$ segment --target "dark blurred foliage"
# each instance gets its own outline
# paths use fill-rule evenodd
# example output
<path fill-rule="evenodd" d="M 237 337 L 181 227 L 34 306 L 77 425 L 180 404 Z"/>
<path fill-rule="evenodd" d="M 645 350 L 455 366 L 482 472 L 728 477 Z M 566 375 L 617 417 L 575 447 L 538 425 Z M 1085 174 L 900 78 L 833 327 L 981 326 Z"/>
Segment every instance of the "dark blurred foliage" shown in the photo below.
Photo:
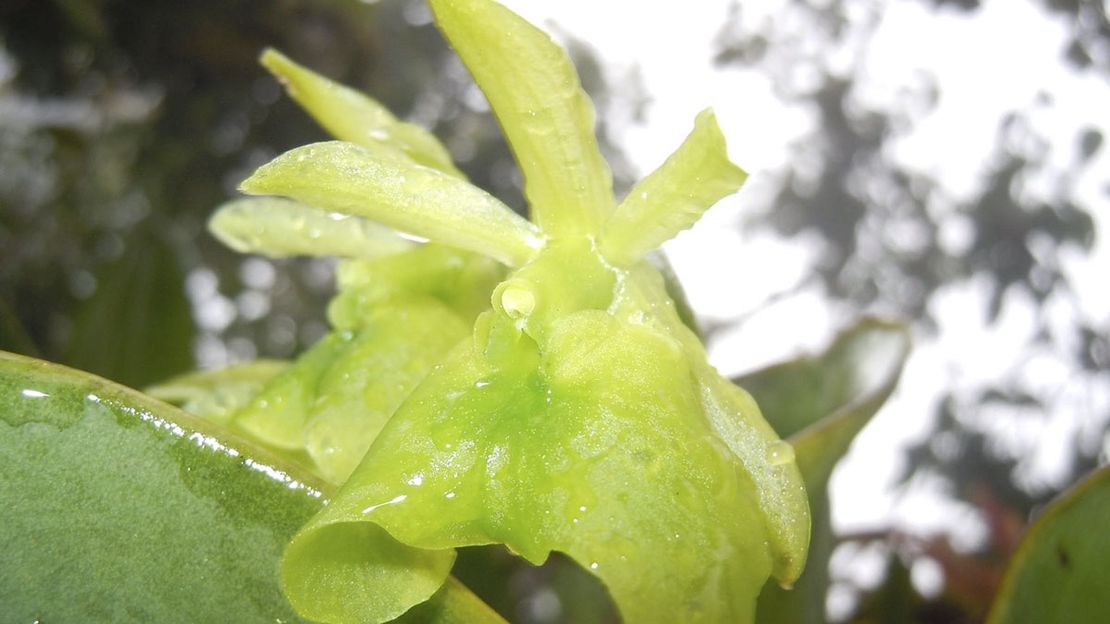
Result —
<path fill-rule="evenodd" d="M 253 168 L 288 148 L 327 138 L 255 61 L 263 47 L 275 46 L 320 72 L 371 93 L 401 115 L 430 127 L 443 139 L 472 180 L 522 211 L 519 176 L 484 100 L 457 59 L 446 48 L 423 3 L 395 0 L 372 4 L 338 0 L 155 2 L 13 0 L 0 5 L 0 348 L 37 355 L 140 386 L 199 364 L 208 366 L 260 356 L 290 357 L 324 333 L 323 309 L 331 293 L 330 262 L 306 259 L 275 262 L 239 256 L 216 243 L 205 231 L 206 218 Z M 573 47 L 585 81 L 603 111 L 607 98 L 598 65 L 583 44 Z M 616 157 L 617 179 L 627 179 L 627 167 Z"/>
<path fill-rule="evenodd" d="M 815 116 L 814 130 L 794 145 L 792 163 L 777 179 L 763 215 L 751 227 L 769 227 L 786 236 L 803 232 L 819 234 L 824 254 L 816 267 L 826 296 L 855 308 L 914 318 L 920 335 L 929 336 L 940 330 L 931 305 L 933 295 L 948 285 L 975 278 L 988 290 L 988 325 L 997 323 L 1014 292 L 1042 307 L 1049 299 L 1073 304 L 1080 296 L 1061 269 L 1057 252 L 1064 249 L 1087 253 L 1094 241 L 1093 207 L 1081 204 L 1072 193 L 1073 182 L 1103 146 L 1104 137 L 1092 124 L 1073 137 L 1074 167 L 1056 178 L 1047 199 L 1023 191 L 1026 180 L 1045 172 L 1045 136 L 1038 135 L 1024 102 L 998 120 L 996 147 L 975 196 L 957 199 L 942 181 L 902 167 L 890 157 L 891 146 L 934 108 L 941 89 L 936 76 L 918 75 L 890 108 L 870 105 L 858 94 L 867 79 L 860 59 L 888 4 L 841 1 L 787 0 L 755 28 L 743 21 L 744 4 L 739 2 L 719 41 L 718 64 L 752 70 L 770 77 L 778 94 L 787 104 L 805 108 Z M 949 390 L 940 400 L 931 435 L 910 451 L 903 482 L 924 474 L 942 476 L 951 495 L 974 506 L 990 530 L 999 530 L 999 516 L 1024 522 L 1064 486 L 1097 465 L 1106 429 L 1071 439 L 1072 461 L 1064 480 L 1034 483 L 1018 478 L 1023 457 L 1000 449 L 985 419 L 1047 416 L 1070 406 L 1053 404 L 1053 396 L 1027 390 L 1016 371 L 998 386 L 971 391 Z M 858 605 L 854 620 L 872 622 L 953 622 L 981 620 L 1016 542 L 993 534 L 976 554 L 957 553 L 942 538 L 922 544 L 904 536 L 887 534 L 864 540 L 883 543 L 891 558 L 887 580 Z M 1063 66 L 1110 77 L 1110 27 L 1103 2 L 1030 0 L 1069 25 L 1069 44 L 1061 53 Z M 1025 347 L 1027 354 L 1042 348 L 1067 355 L 1070 369 L 1094 374 L 1102 385 L 1110 384 L 1109 327 L 1092 326 L 1082 319 L 1062 332 L 1038 310 L 1035 335 Z M 908 583 L 906 567 L 922 556 L 939 563 L 946 576 L 946 590 L 928 601 Z M 965 222 L 972 235 L 963 245 L 946 244 L 940 231 L 948 214 Z M 937 11 L 952 11 L 971 17 L 981 8 L 975 0 L 921 0 Z M 1079 421 L 1106 424 L 1107 414 L 1074 414 Z M 1039 105 L 1051 108 L 1054 94 L 1042 90 Z"/>

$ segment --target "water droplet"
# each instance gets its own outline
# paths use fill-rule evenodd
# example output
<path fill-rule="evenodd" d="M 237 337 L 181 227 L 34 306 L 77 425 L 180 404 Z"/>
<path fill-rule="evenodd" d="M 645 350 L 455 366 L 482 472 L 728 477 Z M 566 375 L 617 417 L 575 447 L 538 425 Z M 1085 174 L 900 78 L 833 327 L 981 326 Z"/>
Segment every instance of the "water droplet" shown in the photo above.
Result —
<path fill-rule="evenodd" d="M 453 492 L 448 492 L 445 494 L 445 498 L 450 499 L 454 499 L 457 495 Z"/>
<path fill-rule="evenodd" d="M 585 512 L 587 511 L 587 507 L 585 506 L 579 506 L 578 510 L 581 512 Z"/>
<path fill-rule="evenodd" d="M 534 292 L 530 289 L 518 286 L 509 286 L 502 291 L 501 296 L 501 303 L 502 307 L 511 318 L 518 319 L 526 316 L 532 313 L 535 308 L 536 302 L 536 298 Z"/>
<path fill-rule="evenodd" d="M 367 514 L 371 513 L 377 509 L 387 505 L 391 505 L 403 502 L 408 496 L 403 494 L 397 496 L 390 500 L 385 502 L 369 506 L 362 511 L 363 514 Z"/>
<path fill-rule="evenodd" d="M 783 465 L 794 461 L 795 454 L 791 445 L 787 442 L 780 440 L 767 446 L 766 451 L 766 455 L 768 463 L 774 466 Z"/>
<path fill-rule="evenodd" d="M 649 197 L 649 193 L 646 191 L 642 191 L 640 194 L 641 199 L 645 199 L 645 200 Z"/>
<path fill-rule="evenodd" d="M 599 567 L 599 563 L 597 562 L 592 562 L 589 566 L 591 570 L 597 570 Z"/>
<path fill-rule="evenodd" d="M 32 398 L 41 398 L 50 396 L 49 394 L 42 392 L 38 390 L 30 389 L 24 389 L 21 393 L 23 397 Z"/>
<path fill-rule="evenodd" d="M 487 380 L 480 380 L 476 382 L 475 381 L 474 387 L 477 388 L 484 388 L 486 387 L 491 383 Z"/>
<path fill-rule="evenodd" d="M 423 475 L 418 473 L 406 481 L 408 484 L 414 486 L 418 486 L 422 485 L 423 481 Z"/>

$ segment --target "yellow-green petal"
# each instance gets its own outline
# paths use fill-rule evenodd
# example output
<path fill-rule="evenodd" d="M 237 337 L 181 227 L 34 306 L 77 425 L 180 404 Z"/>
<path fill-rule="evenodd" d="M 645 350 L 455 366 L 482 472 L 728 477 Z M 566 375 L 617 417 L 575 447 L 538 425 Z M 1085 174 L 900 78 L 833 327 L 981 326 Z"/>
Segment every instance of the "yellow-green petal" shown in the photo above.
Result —
<path fill-rule="evenodd" d="M 370 220 L 350 215 L 319 210 L 289 199 L 273 197 L 253 197 L 230 201 L 219 207 L 208 223 L 209 231 L 224 244 L 241 253 L 254 253 L 276 258 L 300 255 L 354 257 L 366 258 L 395 253 L 411 248 L 414 243 L 398 235 L 394 230 Z"/>
<path fill-rule="evenodd" d="M 697 116 L 694 129 L 678 149 L 657 169 L 634 186 L 605 225 L 599 240 L 600 251 L 612 262 L 622 265 L 630 265 L 680 232 L 692 226 L 705 211 L 721 199 L 737 191 L 746 179 L 746 173 L 729 160 L 724 137 L 711 110 L 707 109 Z"/>
<path fill-rule="evenodd" d="M 453 163 L 447 150 L 434 135 L 419 126 L 398 120 L 385 106 L 358 91 L 324 77 L 300 65 L 273 49 L 267 49 L 262 55 L 260 61 L 286 88 L 290 95 L 335 138 L 369 147 L 389 146 L 398 149 L 419 163 L 458 177 L 463 177 Z"/>
<path fill-rule="evenodd" d="M 219 424 L 224 424 L 234 412 L 246 405 L 266 384 L 289 367 L 290 361 L 260 359 L 215 370 L 197 371 L 177 376 L 146 388 L 145 392 L 152 397 L 179 406 L 185 411 Z"/>
<path fill-rule="evenodd" d="M 594 109 L 580 85 L 575 68 L 566 54 L 549 36 L 501 5 L 487 0 L 430 0 L 435 20 L 487 97 L 521 168 L 525 183 L 525 195 L 531 207 L 533 219 L 552 238 L 578 234 L 596 234 L 613 205 L 611 173 L 600 152 L 594 130 Z"/>
<path fill-rule="evenodd" d="M 494 197 L 464 181 L 406 159 L 389 157 L 348 142 L 324 142 L 293 149 L 260 168 L 240 186 L 242 191 L 255 195 L 282 195 L 324 210 L 368 218 L 407 233 L 447 245 L 483 254 L 511 266 L 517 266 L 533 256 L 544 241 L 537 229 Z"/>

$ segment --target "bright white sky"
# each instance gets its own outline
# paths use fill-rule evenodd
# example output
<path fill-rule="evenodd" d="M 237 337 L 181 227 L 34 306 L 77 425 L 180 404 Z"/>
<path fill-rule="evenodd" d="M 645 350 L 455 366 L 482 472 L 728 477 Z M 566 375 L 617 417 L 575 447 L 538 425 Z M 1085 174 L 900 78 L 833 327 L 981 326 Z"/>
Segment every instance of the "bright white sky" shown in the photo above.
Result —
<path fill-rule="evenodd" d="M 637 1 L 563 0 L 557 3 L 503 0 L 506 5 L 560 38 L 565 34 L 594 46 L 612 84 L 637 67 L 651 100 L 644 123 L 618 129 L 616 141 L 643 174 L 657 166 L 689 131 L 696 112 L 713 105 L 729 140 L 731 157 L 754 174 L 742 194 L 715 207 L 698 226 L 666 246 L 695 308 L 703 318 L 719 321 L 744 317 L 769 296 L 803 280 L 816 253 L 812 242 L 741 232 L 736 224 L 760 192 L 760 178 L 781 167 L 789 157 L 788 144 L 812 123 L 803 111 L 787 109 L 773 96 L 768 79 L 753 72 L 713 68 L 714 43 L 729 13 L 730 0 L 697 0 L 680 4 Z M 941 96 L 938 105 L 890 155 L 910 167 L 936 175 L 958 197 L 972 195 L 994 148 L 998 121 L 1006 110 L 1030 110 L 1038 131 L 1054 139 L 1046 154 L 1053 168 L 1063 171 L 1072 163 L 1079 124 L 1099 120 L 1104 136 L 1110 137 L 1110 85 L 1063 68 L 1064 26 L 1029 1 L 987 0 L 976 15 L 931 12 L 927 2 L 891 2 L 865 55 L 870 78 L 863 92 L 868 101 L 882 103 L 923 69 L 937 76 Z M 984 285 L 975 281 L 951 287 L 937 297 L 933 307 L 943 329 L 939 339 L 919 342 L 896 397 L 865 432 L 833 480 L 834 520 L 845 531 L 892 525 L 918 531 L 950 529 L 956 524 L 977 525 L 969 510 L 938 501 L 934 484 L 924 484 L 913 493 L 897 499 L 888 489 L 902 458 L 899 449 L 926 434 L 939 390 L 945 386 L 970 387 L 992 383 L 1012 366 L 1015 351 L 1033 330 L 1034 304 L 1019 298 L 995 328 L 986 326 Z M 834 328 L 819 293 L 805 292 L 745 319 L 744 329 L 727 334 L 710 355 L 725 374 L 742 371 L 821 346 Z M 1078 310 L 1057 304 L 1053 318 L 1062 328 L 1082 316 L 1104 323 L 1110 320 L 1110 289 L 1105 287 L 1105 268 L 1110 266 L 1110 247 L 1103 241 L 1090 257 L 1064 253 L 1061 263 L 1084 297 Z M 1031 363 L 1031 378 L 1052 392 L 1071 393 L 1110 414 L 1108 392 L 1076 385 L 1059 354 L 1046 353 Z M 1075 186 L 1076 197 L 1092 207 L 1100 233 L 1110 232 L 1110 206 L 1105 193 L 1110 162 L 1105 147 Z M 1061 435 L 1083 425 L 1054 418 L 1050 426 L 1002 433 L 1036 446 L 1038 438 L 1058 442 Z M 720 288 L 721 270 L 735 276 L 736 267 L 759 267 L 745 274 L 743 291 Z M 773 14 L 780 3 L 744 3 L 745 19 Z M 1062 468 L 1060 455 L 1045 451 L 1035 458 L 1049 477 Z M 1041 89 L 1054 93 L 1053 108 L 1038 108 L 1034 102 Z"/>

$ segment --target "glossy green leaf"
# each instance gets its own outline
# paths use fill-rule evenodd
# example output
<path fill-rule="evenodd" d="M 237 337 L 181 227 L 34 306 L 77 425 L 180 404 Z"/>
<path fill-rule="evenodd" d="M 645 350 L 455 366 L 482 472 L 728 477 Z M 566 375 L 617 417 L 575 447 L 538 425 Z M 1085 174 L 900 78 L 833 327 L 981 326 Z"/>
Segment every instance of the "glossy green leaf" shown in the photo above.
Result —
<path fill-rule="evenodd" d="M 758 621 L 793 623 L 817 623 L 825 621 L 825 597 L 828 587 L 828 562 L 835 544 L 830 524 L 827 481 L 835 465 L 846 452 L 856 435 L 885 402 L 896 385 L 910 348 L 908 330 L 901 324 L 876 320 L 866 320 L 841 334 L 823 354 L 778 365 L 747 375 L 736 380 L 753 394 L 769 421 L 790 442 L 780 450 L 794 455 L 806 485 L 813 524 L 808 566 L 790 592 L 770 583 L 759 597 Z"/>
<path fill-rule="evenodd" d="M 707 109 L 697 116 L 694 129 L 679 148 L 665 163 L 634 186 L 606 223 L 599 239 L 600 250 L 608 258 L 619 265 L 629 265 L 641 259 L 645 254 L 694 224 L 706 210 L 721 199 L 736 192 L 747 178 L 746 173 L 729 160 L 724 137 L 711 110 Z"/>
<path fill-rule="evenodd" d="M 436 22 L 487 97 L 520 166 L 525 182 L 525 195 L 532 210 L 533 220 L 551 237 L 597 232 L 614 205 L 610 170 L 601 155 L 594 132 L 594 109 L 582 90 L 574 67 L 567 55 L 548 35 L 497 3 L 480 0 L 430 0 Z"/>
<path fill-rule="evenodd" d="M 1110 621 L 1110 603 L 1106 598 L 1107 564 L 1110 556 L 1110 467 L 1101 467 L 1054 501 L 1029 528 L 1012 560 L 988 619 L 989 624 L 1012 624 L 1030 622 L 1049 624 L 1097 624 Z"/>
<path fill-rule="evenodd" d="M 335 138 L 373 148 L 396 148 L 418 163 L 457 177 L 463 177 L 454 165 L 447 150 L 430 132 L 416 125 L 400 121 L 386 108 L 375 100 L 355 90 L 333 81 L 299 65 L 275 50 L 267 49 L 261 57 L 261 62 L 284 85 L 291 96 L 303 107 Z"/>
<path fill-rule="evenodd" d="M 322 503 L 319 483 L 293 473 L 275 459 L 235 439 L 219 437 L 213 427 L 177 409 L 101 379 L 41 361 L 0 353 L 0 548 L 0 608 L 6 621 L 32 622 L 209 621 L 262 622 L 298 621 L 279 590 L 277 562 L 287 539 Z"/>
<path fill-rule="evenodd" d="M 208 222 L 209 231 L 226 246 L 241 253 L 255 253 L 277 258 L 299 255 L 323 255 L 356 258 L 368 258 L 395 253 L 412 248 L 414 243 L 400 236 L 393 230 L 373 221 L 340 213 L 328 213 L 288 199 L 272 197 L 256 197 L 235 200 L 220 206 Z"/>
<path fill-rule="evenodd" d="M 123 256 L 98 273 L 96 292 L 79 307 L 75 319 L 72 337 L 64 358 L 67 364 L 135 386 L 149 384 L 193 368 L 193 341 L 196 331 L 184 289 L 184 271 L 171 244 L 160 235 L 147 233 L 129 236 Z"/>
<path fill-rule="evenodd" d="M 520 265 L 533 256 L 543 242 L 538 230 L 494 197 L 462 180 L 408 160 L 375 153 L 352 143 L 327 141 L 291 150 L 259 169 L 240 186 L 248 194 L 281 195 L 327 211 L 364 217 L 432 241 L 484 254 L 511 266 Z"/>
<path fill-rule="evenodd" d="M 28 622 L 171 622 L 299 622 L 278 587 L 278 559 L 288 539 L 305 520 L 324 506 L 331 486 L 252 445 L 178 409 L 89 374 L 0 351 L 0 501 L 0 543 L 4 565 L 0 566 L 0 598 L 4 619 Z M 432 599 L 406 615 L 402 621 L 431 624 L 492 623 L 503 621 L 459 582 L 450 579 Z"/>
<path fill-rule="evenodd" d="M 289 362 L 273 360 L 256 360 L 216 370 L 192 372 L 175 377 L 144 390 L 149 396 L 178 406 L 188 412 L 219 424 L 226 424 L 232 413 L 243 407 L 271 381 L 289 367 Z"/>

